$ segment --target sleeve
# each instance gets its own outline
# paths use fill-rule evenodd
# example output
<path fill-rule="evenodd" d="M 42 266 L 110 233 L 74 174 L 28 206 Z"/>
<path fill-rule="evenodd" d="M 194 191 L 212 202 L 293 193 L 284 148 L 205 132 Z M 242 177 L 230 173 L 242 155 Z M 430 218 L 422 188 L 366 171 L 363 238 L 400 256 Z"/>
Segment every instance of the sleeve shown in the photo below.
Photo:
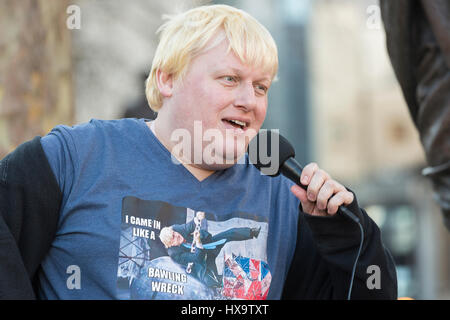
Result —
<path fill-rule="evenodd" d="M 107 133 L 103 130 L 101 121 L 93 119 L 90 122 L 79 124 L 73 126 L 59 125 L 53 128 L 52 131 L 41 139 L 41 144 L 62 193 L 63 198 L 61 207 L 64 209 L 71 195 L 77 195 L 77 190 L 74 190 L 74 186 L 81 181 L 88 181 L 91 172 L 89 168 L 94 161 L 103 153 L 104 147 L 104 138 Z"/>
<path fill-rule="evenodd" d="M 183 224 L 177 224 L 172 226 L 173 230 L 181 234 L 186 241 L 188 241 L 189 238 L 191 238 L 191 234 L 194 232 L 195 228 L 195 223 L 193 219 L 188 222 L 189 223 Z"/>
<path fill-rule="evenodd" d="M 70 127 L 61 125 L 56 127 L 48 134 L 41 139 L 41 145 L 47 157 L 50 166 L 61 190 L 63 194 L 63 205 L 67 201 L 67 197 L 70 193 L 74 181 L 75 173 L 80 162 L 78 158 L 78 150 L 73 136 L 76 135 L 77 131 Z"/>
<path fill-rule="evenodd" d="M 421 141 L 426 157 L 429 166 L 421 172 L 432 181 L 434 196 L 442 211 L 445 225 L 450 232 L 450 143 L 449 134 L 450 112 L 450 32 L 450 4 L 449 0 L 419 1 L 412 1 L 404 0 L 400 1 L 380 0 L 380 6 L 386 34 L 386 44 L 390 60 L 397 79 L 400 85 L 412 118 L 420 136 Z"/>
<path fill-rule="evenodd" d="M 300 211 L 297 239 L 297 245 L 287 278 L 283 294 L 283 299 L 346 299 L 349 291 L 353 266 L 359 249 L 361 237 L 359 227 L 355 222 L 340 214 L 329 217 L 313 216 Z M 394 262 L 389 252 L 383 245 L 378 227 L 363 209 L 359 208 L 356 198 L 348 207 L 360 220 L 364 234 L 363 244 L 356 268 L 350 299 L 397 299 L 397 280 Z M 371 281 L 379 277 L 377 286 Z"/>
<path fill-rule="evenodd" d="M 62 195 L 57 182 L 50 167 L 45 154 L 40 143 L 40 136 L 24 143 L 0 161 L 0 299 L 31 299 L 35 298 L 33 283 L 41 262 L 45 256 L 55 235 Z"/>

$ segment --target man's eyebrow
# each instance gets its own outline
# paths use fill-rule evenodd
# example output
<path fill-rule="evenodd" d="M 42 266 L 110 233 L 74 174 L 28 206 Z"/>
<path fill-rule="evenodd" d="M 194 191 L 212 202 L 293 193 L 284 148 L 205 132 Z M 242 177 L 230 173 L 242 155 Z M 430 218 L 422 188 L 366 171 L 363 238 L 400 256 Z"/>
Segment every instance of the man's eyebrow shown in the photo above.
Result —
<path fill-rule="evenodd" d="M 216 73 L 234 73 L 239 75 L 241 74 L 240 70 L 235 68 L 229 67 L 224 67 L 220 68 L 220 67 L 218 68 L 213 70 L 215 74 Z"/>
<path fill-rule="evenodd" d="M 257 79 L 256 82 L 259 82 L 268 81 L 270 84 L 271 82 L 272 81 L 270 77 L 262 77 L 264 78 Z"/>
<path fill-rule="evenodd" d="M 222 73 L 231 72 L 239 76 L 242 76 L 242 74 L 241 70 L 233 67 L 225 67 L 223 68 L 222 68 L 215 70 L 215 73 Z M 270 76 L 264 76 L 261 78 L 259 78 L 254 81 L 257 82 L 266 81 L 271 82 L 271 80 Z"/>

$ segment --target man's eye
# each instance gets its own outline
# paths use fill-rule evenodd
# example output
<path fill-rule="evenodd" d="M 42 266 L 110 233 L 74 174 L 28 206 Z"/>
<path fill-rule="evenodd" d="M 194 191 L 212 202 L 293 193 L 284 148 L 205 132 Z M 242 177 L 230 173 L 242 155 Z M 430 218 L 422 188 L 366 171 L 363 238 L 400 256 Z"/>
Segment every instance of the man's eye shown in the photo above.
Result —
<path fill-rule="evenodd" d="M 228 82 L 235 82 L 236 80 L 236 78 L 232 76 L 224 76 L 223 79 Z"/>
<path fill-rule="evenodd" d="M 266 86 L 262 85 L 257 85 L 256 84 L 255 89 L 258 94 L 266 94 L 268 90 L 268 88 Z"/>

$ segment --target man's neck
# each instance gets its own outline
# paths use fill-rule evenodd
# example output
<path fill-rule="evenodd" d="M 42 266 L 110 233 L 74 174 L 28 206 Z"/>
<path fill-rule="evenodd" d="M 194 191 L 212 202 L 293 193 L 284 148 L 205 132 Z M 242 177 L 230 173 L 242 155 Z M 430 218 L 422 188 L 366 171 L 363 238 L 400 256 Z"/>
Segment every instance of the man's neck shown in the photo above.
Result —
<path fill-rule="evenodd" d="M 196 167 L 190 164 L 189 164 L 175 156 L 171 151 L 171 150 L 158 135 L 156 129 L 155 123 L 156 123 L 154 119 L 153 121 L 147 122 L 146 123 L 149 128 L 153 133 L 155 136 L 161 143 L 171 154 L 174 157 L 178 160 L 178 162 L 182 164 L 198 181 L 202 181 L 208 177 L 216 171 L 214 171 L 208 170 Z"/>

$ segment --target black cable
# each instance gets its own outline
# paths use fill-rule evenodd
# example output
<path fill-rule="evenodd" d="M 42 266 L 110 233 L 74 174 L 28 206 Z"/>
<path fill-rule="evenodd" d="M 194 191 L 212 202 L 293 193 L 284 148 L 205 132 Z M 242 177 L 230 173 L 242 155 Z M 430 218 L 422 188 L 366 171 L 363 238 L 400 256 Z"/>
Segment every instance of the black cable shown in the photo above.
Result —
<path fill-rule="evenodd" d="M 363 228 L 362 226 L 358 218 L 358 220 L 353 220 L 359 225 L 361 237 L 360 244 L 355 260 L 352 271 L 348 294 L 347 299 L 348 301 L 349 299 L 350 301 L 353 284 L 356 268 L 362 248 L 364 237 L 364 233 Z"/>

